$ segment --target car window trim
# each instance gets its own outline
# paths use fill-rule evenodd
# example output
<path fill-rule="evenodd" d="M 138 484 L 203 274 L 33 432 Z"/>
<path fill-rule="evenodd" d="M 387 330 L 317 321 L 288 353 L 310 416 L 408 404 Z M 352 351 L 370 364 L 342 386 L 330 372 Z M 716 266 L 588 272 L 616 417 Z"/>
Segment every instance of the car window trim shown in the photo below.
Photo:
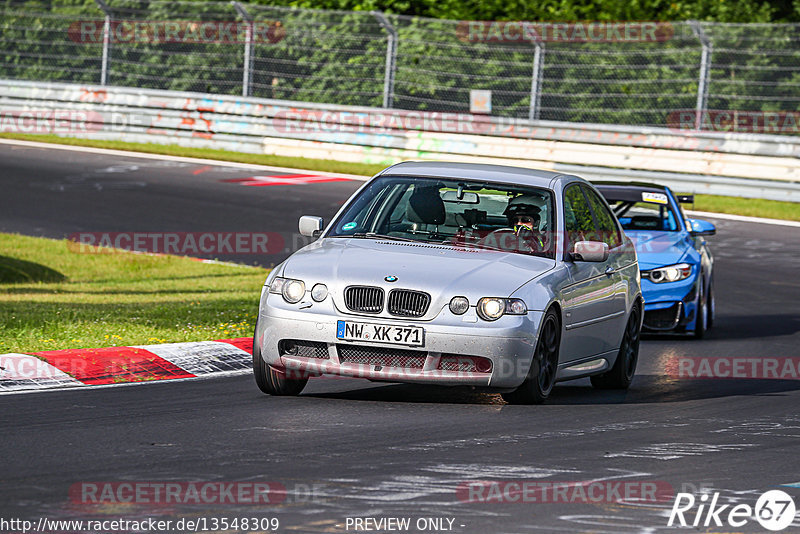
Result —
<path fill-rule="evenodd" d="M 616 230 L 617 245 L 609 250 L 616 250 L 624 244 L 622 237 L 622 233 L 618 219 L 603 196 L 598 192 L 594 191 L 595 195 L 600 201 L 601 205 L 605 205 L 612 217 L 612 222 Z M 581 190 L 589 205 L 590 211 L 591 211 L 596 231 L 599 231 L 600 227 L 597 216 L 595 213 L 594 207 L 586 190 L 588 189 L 592 191 L 591 186 L 587 186 L 587 184 L 581 184 Z"/>

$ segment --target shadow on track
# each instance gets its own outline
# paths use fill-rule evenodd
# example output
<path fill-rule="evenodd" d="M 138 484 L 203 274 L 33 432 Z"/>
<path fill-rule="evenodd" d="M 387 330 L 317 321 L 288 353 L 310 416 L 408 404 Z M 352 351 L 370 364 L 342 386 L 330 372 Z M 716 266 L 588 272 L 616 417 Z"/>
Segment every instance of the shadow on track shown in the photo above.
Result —
<path fill-rule="evenodd" d="M 781 394 L 800 390 L 800 381 L 786 380 L 676 379 L 664 376 L 646 375 L 637 375 L 631 388 L 627 391 L 599 390 L 593 388 L 586 379 L 557 385 L 545 405 L 659 404 L 716 398 Z M 500 405 L 506 404 L 499 394 L 466 387 L 427 386 L 411 384 L 389 384 L 379 386 L 335 392 L 305 393 L 301 397 L 396 403 L 422 403 Z"/>
<path fill-rule="evenodd" d="M 713 327 L 707 332 L 705 340 L 735 340 L 754 339 L 794 335 L 800 331 L 800 316 L 788 314 L 781 314 L 724 316 L 718 318 Z M 642 341 L 655 340 L 679 340 L 684 339 L 691 343 L 692 339 L 691 334 L 679 333 L 666 333 L 642 332 Z"/>

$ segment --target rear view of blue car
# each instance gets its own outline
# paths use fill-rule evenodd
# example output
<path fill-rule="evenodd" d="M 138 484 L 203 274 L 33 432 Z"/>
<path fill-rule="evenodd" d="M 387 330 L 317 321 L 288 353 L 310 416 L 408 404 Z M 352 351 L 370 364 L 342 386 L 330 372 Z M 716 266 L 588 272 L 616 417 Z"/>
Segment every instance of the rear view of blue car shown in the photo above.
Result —
<path fill-rule="evenodd" d="M 693 202 L 693 196 L 675 196 L 668 187 L 645 183 L 595 182 L 597 188 L 606 199 L 618 218 L 625 232 L 635 244 L 642 278 L 641 284 L 645 303 L 644 328 L 649 331 L 687 333 L 701 339 L 713 324 L 715 312 L 713 258 L 705 237 L 716 234 L 714 225 L 706 221 L 685 218 L 680 202 Z"/>

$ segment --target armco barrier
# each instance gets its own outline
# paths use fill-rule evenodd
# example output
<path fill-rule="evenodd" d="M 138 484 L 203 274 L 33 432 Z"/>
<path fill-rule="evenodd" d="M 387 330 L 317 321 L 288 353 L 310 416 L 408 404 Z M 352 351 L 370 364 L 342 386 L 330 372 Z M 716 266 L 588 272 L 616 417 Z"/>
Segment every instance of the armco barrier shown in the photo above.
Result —
<path fill-rule="evenodd" d="M 800 138 L 754 134 L 684 133 L 663 129 L 547 122 L 461 114 L 449 114 L 326 105 L 206 94 L 110 87 L 0 80 L 0 132 L 51 133 L 65 136 L 176 144 L 188 146 L 346 161 L 388 164 L 407 159 L 445 160 L 522 165 L 570 172 L 593 178 L 654 180 L 687 191 L 770 199 L 800 201 Z"/>

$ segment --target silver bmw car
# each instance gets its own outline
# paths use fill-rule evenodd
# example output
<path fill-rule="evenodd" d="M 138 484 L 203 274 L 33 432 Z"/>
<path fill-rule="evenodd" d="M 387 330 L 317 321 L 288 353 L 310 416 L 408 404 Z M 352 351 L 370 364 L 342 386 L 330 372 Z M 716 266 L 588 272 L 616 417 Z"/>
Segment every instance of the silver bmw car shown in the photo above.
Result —
<path fill-rule="evenodd" d="M 597 388 L 628 388 L 637 365 L 643 305 L 636 253 L 605 200 L 590 183 L 578 177 L 547 171 L 490 165 L 408 162 L 389 167 L 368 181 L 349 199 L 327 227 L 319 217 L 301 216 L 300 233 L 319 238 L 295 253 L 269 273 L 261 295 L 253 351 L 255 381 L 263 392 L 274 395 L 298 395 L 310 378 L 327 374 L 379 381 L 476 386 L 499 392 L 510 403 L 528 404 L 544 402 L 556 382 L 589 376 Z"/>

